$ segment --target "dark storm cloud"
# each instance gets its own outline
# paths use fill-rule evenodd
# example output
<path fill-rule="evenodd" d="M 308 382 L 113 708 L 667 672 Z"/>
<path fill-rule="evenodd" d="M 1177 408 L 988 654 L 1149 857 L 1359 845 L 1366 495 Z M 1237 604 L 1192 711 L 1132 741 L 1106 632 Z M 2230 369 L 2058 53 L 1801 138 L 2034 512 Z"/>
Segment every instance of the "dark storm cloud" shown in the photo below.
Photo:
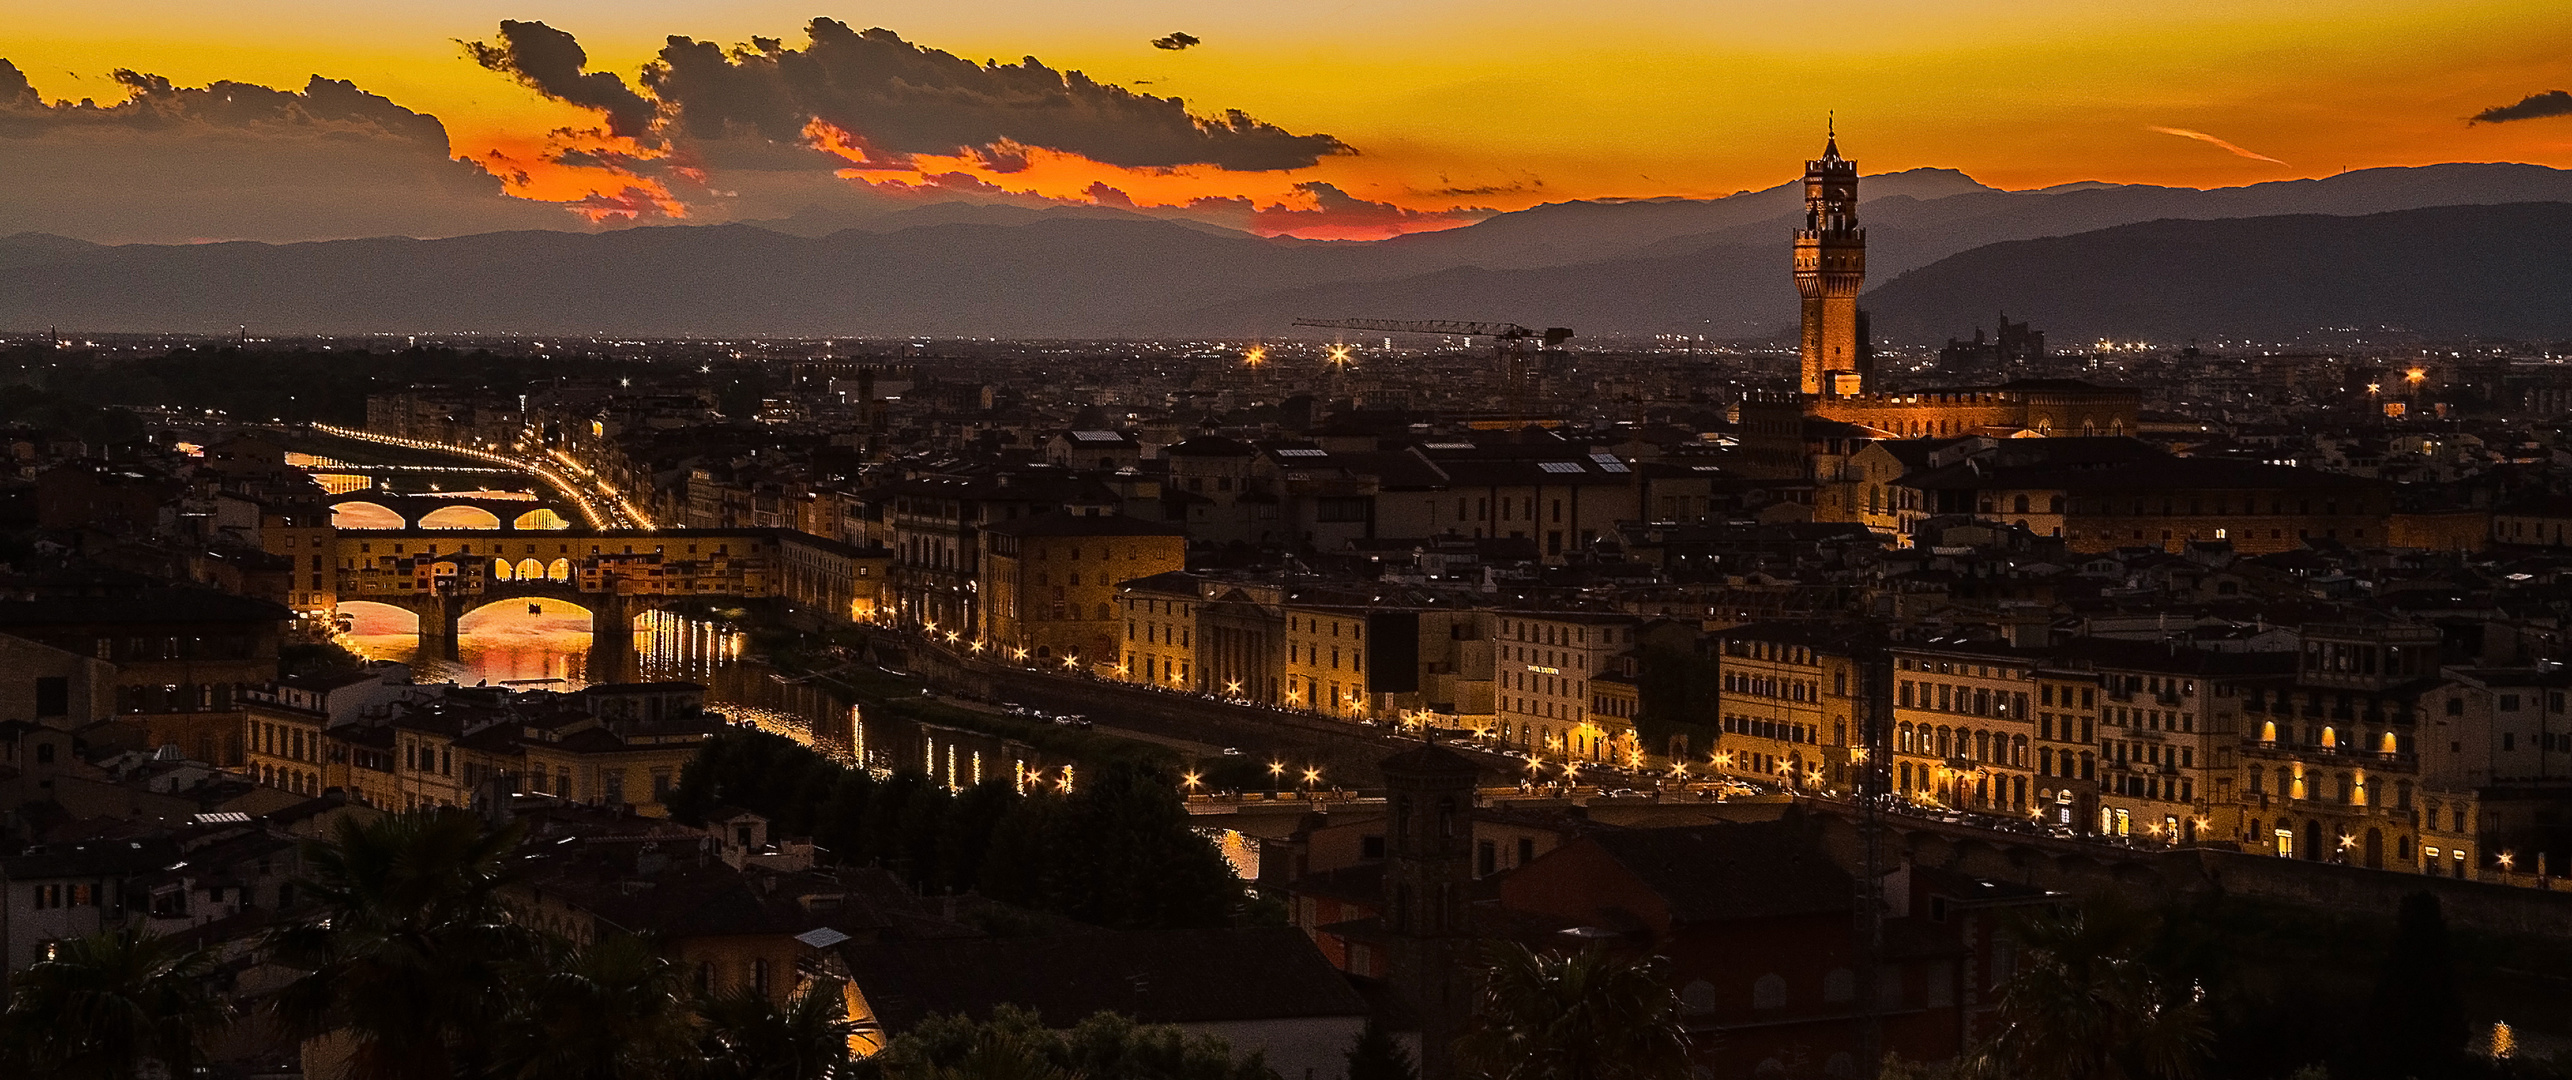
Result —
<path fill-rule="evenodd" d="M 610 134 L 628 138 L 644 137 L 656 114 L 656 105 L 632 89 L 615 73 L 585 71 L 587 54 L 572 35 L 539 22 L 501 21 L 498 43 L 460 42 L 472 58 L 484 68 L 505 74 L 551 98 L 600 111 L 608 120 Z"/>
<path fill-rule="evenodd" d="M 119 69 L 111 77 L 126 93 L 120 101 L 45 103 L 15 66 L 0 59 L 0 234 L 32 229 L 109 242 L 209 239 L 289 240 L 394 234 L 424 236 L 559 224 L 560 209 L 507 197 L 497 176 L 473 163 L 454 160 L 443 123 L 344 81 L 314 76 L 298 91 L 227 81 L 186 88 L 154 74 Z"/>
<path fill-rule="evenodd" d="M 2517 103 L 2485 109 L 2469 119 L 2469 123 L 2494 123 L 2559 116 L 2572 115 L 2572 92 L 2558 89 L 2546 92 L 2531 94 Z"/>
<path fill-rule="evenodd" d="M 61 130 L 111 130 L 158 131 L 190 128 L 249 129 L 275 134 L 295 133 L 389 138 L 436 148 L 442 158 L 448 145 L 447 133 L 437 118 L 412 111 L 346 81 L 312 76 L 301 92 L 221 80 L 202 87 L 181 87 L 158 75 L 118 68 L 110 77 L 128 93 L 126 100 L 102 106 L 89 101 L 45 105 L 14 66 L 0 60 L 0 129 L 0 136 L 21 137 Z"/>
<path fill-rule="evenodd" d="M 1184 32 L 1175 32 L 1169 35 L 1152 40 L 1150 44 L 1157 49 L 1176 51 L 1184 50 L 1201 43 L 1201 39 Z"/>
<path fill-rule="evenodd" d="M 12 62 L 0 58 L 0 107 L 17 106 L 36 106 L 41 104 L 41 100 L 23 73 Z"/>
<path fill-rule="evenodd" d="M 1247 171 L 1296 169 L 1353 150 L 1328 134 L 1299 135 L 1233 110 L 1212 118 L 1192 115 L 1179 97 L 1163 98 L 1093 81 L 1077 71 L 1055 71 L 1031 56 L 1015 64 L 979 63 L 913 44 L 882 28 L 859 32 L 833 19 L 814 19 L 801 50 L 767 38 L 728 51 L 712 43 L 673 36 L 642 79 L 660 102 L 668 131 L 707 141 L 754 135 L 776 142 L 800 143 L 811 120 L 819 119 L 864 141 L 870 154 L 1006 154 L 1010 145 L 1050 148 L 1118 166 L 1145 168 L 1200 164 Z"/>

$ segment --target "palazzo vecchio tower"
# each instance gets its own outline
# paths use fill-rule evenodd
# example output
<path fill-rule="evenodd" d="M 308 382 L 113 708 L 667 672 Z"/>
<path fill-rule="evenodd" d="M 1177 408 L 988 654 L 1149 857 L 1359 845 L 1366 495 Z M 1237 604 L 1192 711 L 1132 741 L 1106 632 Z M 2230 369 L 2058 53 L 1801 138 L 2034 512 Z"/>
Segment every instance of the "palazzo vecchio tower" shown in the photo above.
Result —
<path fill-rule="evenodd" d="M 1808 161 L 1805 176 L 1805 221 L 1794 235 L 1794 279 L 1801 298 L 1801 392 L 1812 397 L 1853 397 L 1874 388 L 1857 299 L 1864 280 L 1865 234 L 1857 218 L 1858 167 L 1840 156 L 1834 131 L 1830 132 L 1822 157 Z"/>

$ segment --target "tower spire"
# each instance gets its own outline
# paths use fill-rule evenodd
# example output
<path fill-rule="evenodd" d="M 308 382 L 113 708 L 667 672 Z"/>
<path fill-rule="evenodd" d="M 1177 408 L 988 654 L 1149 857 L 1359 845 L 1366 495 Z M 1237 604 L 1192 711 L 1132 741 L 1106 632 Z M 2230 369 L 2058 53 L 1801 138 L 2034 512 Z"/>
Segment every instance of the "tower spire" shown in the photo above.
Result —
<path fill-rule="evenodd" d="M 1835 117 L 1835 110 L 1828 110 L 1826 114 L 1826 148 L 1823 157 L 1827 160 L 1835 160 L 1841 158 L 1836 146 Z"/>

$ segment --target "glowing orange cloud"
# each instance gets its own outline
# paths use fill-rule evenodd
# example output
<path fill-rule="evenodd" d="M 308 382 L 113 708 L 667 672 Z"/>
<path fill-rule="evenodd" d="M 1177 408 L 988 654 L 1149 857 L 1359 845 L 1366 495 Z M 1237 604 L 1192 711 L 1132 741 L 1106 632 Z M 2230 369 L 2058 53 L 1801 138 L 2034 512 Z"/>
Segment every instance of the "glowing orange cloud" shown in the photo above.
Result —
<path fill-rule="evenodd" d="M 1262 235 L 1320 239 L 1371 239 L 1464 226 L 1488 216 L 1488 211 L 1451 208 L 1421 210 L 1351 198 L 1328 185 L 1282 173 L 1248 173 L 1196 165 L 1144 168 L 1111 165 L 1071 153 L 1005 142 L 981 152 L 892 158 L 874 151 L 861 136 L 816 118 L 804 128 L 810 145 L 850 162 L 835 174 L 884 194 L 963 193 L 1025 197 L 1066 204 L 1168 212 L 1215 221 Z"/>

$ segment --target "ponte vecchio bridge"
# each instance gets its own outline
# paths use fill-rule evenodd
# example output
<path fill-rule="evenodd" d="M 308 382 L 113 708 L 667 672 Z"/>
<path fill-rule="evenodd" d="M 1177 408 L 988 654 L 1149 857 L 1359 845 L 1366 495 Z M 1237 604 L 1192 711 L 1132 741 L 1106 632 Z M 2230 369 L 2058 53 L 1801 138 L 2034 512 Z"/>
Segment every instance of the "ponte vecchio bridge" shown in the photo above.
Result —
<path fill-rule="evenodd" d="M 844 620 L 870 611 L 883 572 L 863 549 L 784 529 L 690 530 L 520 529 L 341 529 L 337 535 L 337 600 L 373 602 L 406 609 L 418 616 L 421 646 L 449 659 L 456 655 L 459 624 L 465 615 L 496 603 L 554 600 L 577 605 L 592 615 L 592 666 L 612 671 L 630 649 L 635 618 L 688 602 L 780 600 Z"/>

